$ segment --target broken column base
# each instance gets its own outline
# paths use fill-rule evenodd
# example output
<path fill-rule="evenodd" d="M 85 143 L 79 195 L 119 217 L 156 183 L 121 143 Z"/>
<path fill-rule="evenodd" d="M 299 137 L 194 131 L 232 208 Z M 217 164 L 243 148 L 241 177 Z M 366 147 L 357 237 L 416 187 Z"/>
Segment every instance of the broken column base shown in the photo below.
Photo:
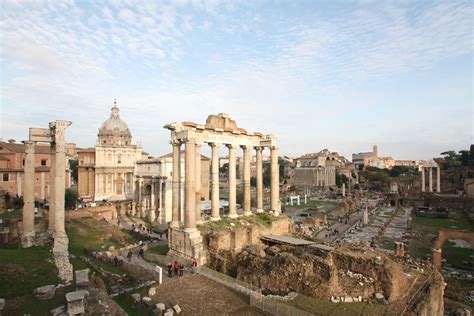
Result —
<path fill-rule="evenodd" d="M 68 244 L 68 236 L 64 233 L 62 234 L 55 234 L 54 238 L 53 253 L 55 264 L 58 269 L 58 277 L 65 282 L 71 282 L 73 279 L 73 267 L 69 261 Z"/>
<path fill-rule="evenodd" d="M 39 232 L 37 233 L 21 234 L 20 237 L 21 244 L 22 248 L 28 248 L 34 246 L 42 246 L 47 245 L 49 244 L 51 240 L 49 236 L 46 232 Z"/>
<path fill-rule="evenodd" d="M 204 256 L 202 254 L 203 247 L 202 242 L 202 237 L 199 230 L 188 232 L 181 228 L 169 228 L 169 239 L 170 255 L 174 255 L 182 258 L 188 260 L 192 260 L 194 257 L 199 264 L 203 264 L 205 260 Z"/>
<path fill-rule="evenodd" d="M 34 239 L 35 235 L 34 232 L 32 233 L 27 233 L 21 234 L 20 239 L 22 248 L 28 248 L 34 246 Z"/>

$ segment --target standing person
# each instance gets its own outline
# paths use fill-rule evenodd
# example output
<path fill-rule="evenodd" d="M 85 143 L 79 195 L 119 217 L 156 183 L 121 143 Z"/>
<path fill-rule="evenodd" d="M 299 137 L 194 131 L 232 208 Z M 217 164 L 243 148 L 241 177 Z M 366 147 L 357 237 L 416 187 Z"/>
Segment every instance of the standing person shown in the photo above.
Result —
<path fill-rule="evenodd" d="M 197 262 L 195 258 L 193 258 L 191 265 L 191 270 L 192 274 L 195 274 L 195 270 L 197 267 Z"/>
<path fill-rule="evenodd" d="M 117 219 L 117 224 L 120 228 L 120 219 Z"/>
<path fill-rule="evenodd" d="M 178 275 L 178 273 L 180 266 L 178 262 L 176 260 L 174 264 L 174 269 L 175 275 Z"/>
<path fill-rule="evenodd" d="M 132 256 L 133 254 L 131 250 L 130 249 L 127 255 L 127 258 L 130 262 L 132 258 Z"/>
<path fill-rule="evenodd" d="M 143 247 L 140 247 L 139 254 L 144 260 L 144 251 Z"/>
<path fill-rule="evenodd" d="M 179 276 L 183 276 L 184 274 L 184 270 L 185 268 L 183 264 L 179 264 Z"/>
<path fill-rule="evenodd" d="M 167 265 L 168 271 L 168 275 L 171 279 L 172 278 L 173 272 L 172 274 L 173 270 L 173 264 L 171 262 Z"/>

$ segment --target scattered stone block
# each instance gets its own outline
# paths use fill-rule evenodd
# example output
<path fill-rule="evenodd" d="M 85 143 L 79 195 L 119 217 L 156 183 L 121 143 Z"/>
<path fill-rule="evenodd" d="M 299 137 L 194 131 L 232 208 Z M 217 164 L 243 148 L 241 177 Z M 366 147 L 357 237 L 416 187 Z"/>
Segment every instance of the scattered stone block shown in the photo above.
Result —
<path fill-rule="evenodd" d="M 141 301 L 141 297 L 140 294 L 136 293 L 132 294 L 131 293 L 132 300 L 133 298 L 134 303 L 137 303 Z"/>
<path fill-rule="evenodd" d="M 153 304 L 152 299 L 150 297 L 146 296 L 142 298 L 142 302 L 146 304 L 148 306 L 152 306 Z"/>
<path fill-rule="evenodd" d="M 177 315 L 178 314 L 181 312 L 181 309 L 178 304 L 177 304 L 173 306 L 173 308 Z"/>
<path fill-rule="evenodd" d="M 67 307 L 67 311 L 68 315 L 72 315 L 81 314 L 85 313 L 86 304 L 86 300 L 89 293 L 87 290 L 81 290 L 72 292 L 66 294 Z"/>
<path fill-rule="evenodd" d="M 347 296 L 347 294 L 344 298 L 344 302 L 349 303 L 355 302 L 354 301 L 352 296 Z"/>
<path fill-rule="evenodd" d="M 332 296 L 331 299 L 331 300 L 333 303 L 337 303 L 341 302 L 340 298 L 336 296 Z"/>
<path fill-rule="evenodd" d="M 154 287 L 150 287 L 148 291 L 148 296 L 154 296 L 156 293 L 156 288 Z"/>
<path fill-rule="evenodd" d="M 381 293 L 375 293 L 375 298 L 379 301 L 384 301 L 385 299 L 383 294 Z"/>
<path fill-rule="evenodd" d="M 41 300 L 45 300 L 53 298 L 55 294 L 55 285 L 48 285 L 37 288 L 33 292 L 35 295 L 35 297 Z"/>
<path fill-rule="evenodd" d="M 166 307 L 164 303 L 157 303 L 159 304 L 155 304 L 155 307 L 156 309 L 162 311 L 160 312 L 164 312 L 166 309 Z"/>
<path fill-rule="evenodd" d="M 50 311 L 52 316 L 62 316 L 67 315 L 66 310 L 66 306 L 64 305 L 62 305 Z"/>
<path fill-rule="evenodd" d="M 84 270 L 79 270 L 75 271 L 76 283 L 76 288 L 87 288 L 89 284 L 89 274 L 90 270 L 88 269 L 82 269 Z"/>
<path fill-rule="evenodd" d="M 6 300 L 2 298 L 0 298 L 0 312 L 3 310 L 6 304 Z"/>
<path fill-rule="evenodd" d="M 173 316 L 174 314 L 174 313 L 173 309 L 169 308 L 165 313 L 164 316 Z"/>
<path fill-rule="evenodd" d="M 108 248 L 108 252 L 109 250 L 110 252 L 115 250 L 115 246 L 109 246 Z"/>

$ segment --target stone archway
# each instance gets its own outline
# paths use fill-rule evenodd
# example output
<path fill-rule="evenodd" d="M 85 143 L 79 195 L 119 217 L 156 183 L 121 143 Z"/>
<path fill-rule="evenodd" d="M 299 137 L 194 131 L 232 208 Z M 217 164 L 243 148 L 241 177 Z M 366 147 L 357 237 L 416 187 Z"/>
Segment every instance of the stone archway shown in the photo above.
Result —
<path fill-rule="evenodd" d="M 451 239 L 460 239 L 464 240 L 470 244 L 474 249 L 474 232 L 465 232 L 449 230 L 440 230 L 437 239 L 435 239 L 434 243 L 432 260 L 435 267 L 440 267 L 442 258 L 442 248 L 446 240 Z"/>

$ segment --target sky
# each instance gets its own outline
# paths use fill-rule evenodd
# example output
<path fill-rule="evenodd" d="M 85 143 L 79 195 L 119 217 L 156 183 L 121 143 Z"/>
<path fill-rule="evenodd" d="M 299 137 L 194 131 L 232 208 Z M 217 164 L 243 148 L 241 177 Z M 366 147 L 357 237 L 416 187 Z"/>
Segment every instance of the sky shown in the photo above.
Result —
<path fill-rule="evenodd" d="M 2 0 L 0 20 L 0 138 L 22 140 L 28 137 L 28 127 L 47 127 L 48 122 L 61 118 L 73 122 L 66 132 L 66 139 L 80 147 L 94 147 L 101 123 L 108 118 L 115 98 L 122 118 L 128 125 L 135 142 L 139 142 L 145 151 L 153 155 L 160 155 L 171 151 L 169 131 L 162 128 L 165 124 L 178 121 L 192 121 L 204 124 L 208 114 L 227 113 L 244 129 L 277 135 L 281 155 L 295 156 L 327 148 L 351 158 L 352 153 L 370 151 L 374 144 L 378 145 L 380 155 L 403 159 L 431 159 L 444 151 L 466 149 L 474 142 L 473 69 L 473 18 L 474 6 L 472 1 L 351 1 L 347 0 L 251 1 L 185 1 L 131 1 L 127 0 L 87 1 Z"/>

